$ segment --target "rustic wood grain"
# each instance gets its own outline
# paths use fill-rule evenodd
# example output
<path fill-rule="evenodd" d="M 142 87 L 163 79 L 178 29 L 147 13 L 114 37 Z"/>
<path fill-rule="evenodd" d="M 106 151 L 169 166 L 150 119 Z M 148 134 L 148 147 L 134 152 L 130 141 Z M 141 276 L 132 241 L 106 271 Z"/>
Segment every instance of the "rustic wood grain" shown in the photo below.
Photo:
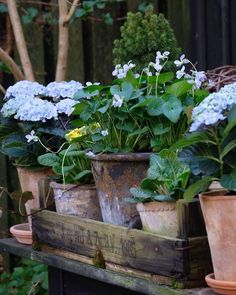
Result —
<path fill-rule="evenodd" d="M 142 231 L 107 224 L 91 220 L 78 218 L 73 216 L 68 216 L 48 211 L 44 211 L 33 215 L 33 231 L 41 242 L 56 247 L 94 258 L 96 250 L 100 249 L 106 261 L 112 262 L 134 268 L 159 274 L 181 278 L 185 275 L 188 268 L 187 262 L 184 259 L 184 249 L 188 246 L 186 241 L 179 239 L 175 239 L 163 237 Z"/>

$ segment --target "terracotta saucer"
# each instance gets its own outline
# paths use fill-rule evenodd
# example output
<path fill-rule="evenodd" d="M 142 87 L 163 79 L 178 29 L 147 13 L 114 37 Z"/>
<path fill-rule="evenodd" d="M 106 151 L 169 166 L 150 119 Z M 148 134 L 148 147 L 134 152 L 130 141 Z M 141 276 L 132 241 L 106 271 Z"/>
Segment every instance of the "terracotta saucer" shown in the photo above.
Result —
<path fill-rule="evenodd" d="M 19 243 L 31 245 L 32 243 L 32 229 L 31 231 L 29 223 L 21 223 L 23 224 L 18 224 L 11 227 L 10 230 L 10 231 L 12 234 L 16 239 Z"/>
<path fill-rule="evenodd" d="M 217 280 L 214 277 L 214 273 L 213 273 L 206 275 L 205 279 L 208 285 L 209 286 L 218 294 L 231 295 L 235 295 L 236 293 L 236 282 L 225 281 Z"/>

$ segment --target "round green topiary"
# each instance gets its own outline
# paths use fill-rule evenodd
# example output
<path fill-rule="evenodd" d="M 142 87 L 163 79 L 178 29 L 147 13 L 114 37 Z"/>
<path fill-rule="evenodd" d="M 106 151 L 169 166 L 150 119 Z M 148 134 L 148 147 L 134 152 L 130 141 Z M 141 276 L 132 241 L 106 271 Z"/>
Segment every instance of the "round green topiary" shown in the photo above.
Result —
<path fill-rule="evenodd" d="M 153 11 L 153 6 L 149 6 L 144 15 L 140 12 L 134 13 L 129 12 L 127 16 L 127 20 L 121 28 L 121 38 L 114 41 L 114 47 L 113 51 L 114 57 L 114 64 L 124 64 L 131 60 L 135 63 L 138 71 L 142 70 L 150 62 L 155 60 L 155 55 L 157 51 L 170 51 L 169 61 L 166 65 L 165 70 L 169 70 L 174 61 L 178 56 L 182 50 L 177 45 L 177 41 L 173 31 L 169 23 L 162 14 L 155 14 Z"/>

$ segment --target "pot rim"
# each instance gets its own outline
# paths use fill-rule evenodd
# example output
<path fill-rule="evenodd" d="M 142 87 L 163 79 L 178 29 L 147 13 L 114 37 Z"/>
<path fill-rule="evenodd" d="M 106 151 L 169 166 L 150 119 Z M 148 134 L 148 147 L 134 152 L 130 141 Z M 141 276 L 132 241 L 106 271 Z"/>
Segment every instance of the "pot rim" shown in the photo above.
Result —
<path fill-rule="evenodd" d="M 220 195 L 214 194 L 216 192 L 210 192 L 212 193 L 207 194 L 209 193 L 203 193 L 199 194 L 199 198 L 202 200 L 207 199 L 209 201 L 224 200 L 224 201 L 229 200 L 236 200 L 236 195 L 222 195 L 224 194 Z"/>
<path fill-rule="evenodd" d="M 93 184 L 81 184 L 83 185 L 77 184 L 68 184 L 58 183 L 54 181 L 51 181 L 50 183 L 50 187 L 53 189 L 61 189 L 70 190 L 75 188 L 79 188 L 81 190 L 95 190 L 96 188 L 97 187 Z"/>
<path fill-rule="evenodd" d="M 220 288 L 224 287 L 226 289 L 232 289 L 230 288 L 236 289 L 236 282 L 230 281 L 216 280 L 214 274 L 215 273 L 212 273 L 205 276 L 205 278 L 206 282 L 210 284 L 211 286 L 216 288 Z"/>
<path fill-rule="evenodd" d="M 150 201 L 152 202 L 141 203 L 143 202 L 138 202 L 136 206 L 138 212 L 149 212 L 166 211 L 174 211 L 176 208 L 176 202 L 168 202 L 154 201 Z"/>
<path fill-rule="evenodd" d="M 106 153 L 89 156 L 87 157 L 93 161 L 102 161 L 111 162 L 109 161 L 116 162 L 140 162 L 149 160 L 150 156 L 153 153 L 151 152 L 145 152 L 135 153 L 129 152 L 131 153 Z"/>

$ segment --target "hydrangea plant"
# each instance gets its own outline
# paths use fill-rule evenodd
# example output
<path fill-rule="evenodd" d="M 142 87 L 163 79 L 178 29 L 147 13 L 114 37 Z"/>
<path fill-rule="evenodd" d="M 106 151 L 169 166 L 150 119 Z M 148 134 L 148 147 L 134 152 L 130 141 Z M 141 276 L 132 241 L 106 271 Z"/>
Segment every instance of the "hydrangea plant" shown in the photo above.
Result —
<path fill-rule="evenodd" d="M 65 82 L 53 82 L 47 85 L 46 87 L 36 82 L 25 81 L 21 81 L 9 87 L 4 98 L 4 103 L 1 110 L 1 123 L 0 127 L 1 143 L 1 152 L 9 156 L 16 164 L 34 168 L 38 166 L 37 157 L 41 154 L 45 152 L 44 148 L 36 141 L 31 141 L 24 136 L 28 134 L 32 136 L 32 132 L 37 132 L 43 142 L 53 150 L 57 150 L 63 141 L 68 128 L 70 128 L 70 121 L 69 117 L 73 111 L 74 107 L 77 102 L 73 98 L 75 93 L 83 87 L 81 83 L 75 81 Z"/>
<path fill-rule="evenodd" d="M 207 189 L 212 181 L 219 181 L 222 186 L 229 190 L 236 190 L 236 139 L 236 83 L 224 86 L 218 93 L 213 93 L 208 96 L 197 106 L 193 109 L 192 116 L 192 122 L 189 132 L 186 137 L 172 146 L 172 149 L 180 149 L 180 158 L 186 163 L 188 163 L 195 178 L 195 182 L 185 191 L 185 198 L 190 201 L 196 194 Z"/>

